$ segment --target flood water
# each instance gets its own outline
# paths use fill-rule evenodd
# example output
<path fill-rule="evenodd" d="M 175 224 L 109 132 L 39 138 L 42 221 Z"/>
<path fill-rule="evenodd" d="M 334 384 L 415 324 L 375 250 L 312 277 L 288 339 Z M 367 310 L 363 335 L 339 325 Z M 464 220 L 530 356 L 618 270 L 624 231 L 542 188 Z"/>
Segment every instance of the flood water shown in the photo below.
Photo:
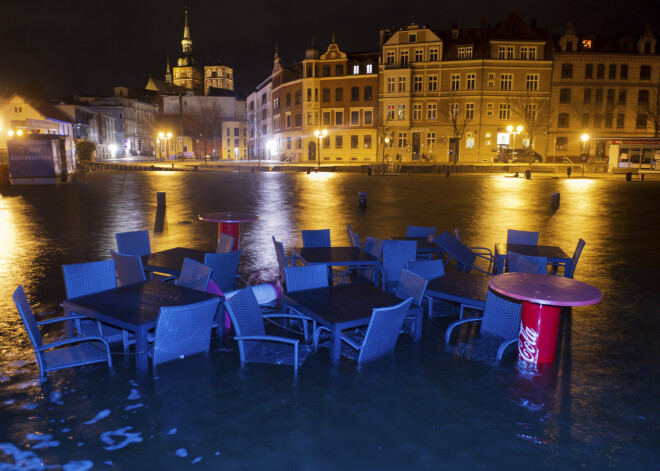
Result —
<path fill-rule="evenodd" d="M 659 308 L 658 251 L 660 182 L 595 179 L 413 176 L 381 177 L 342 173 L 296 174 L 288 173 L 102 172 L 63 186 L 1 188 L 0 214 L 0 469 L 89 469 L 353 470 L 658 469 L 660 442 Z M 505 241 L 507 228 L 540 231 L 540 244 L 558 245 L 571 254 L 580 237 L 587 241 L 574 277 L 602 289 L 603 302 L 565 313 L 558 360 L 549 367 L 530 372 L 512 358 L 495 365 L 479 356 L 467 359 L 444 350 L 444 330 L 458 315 L 457 305 L 444 303 L 424 327 L 422 342 L 416 345 L 402 335 L 393 355 L 358 369 L 348 359 L 331 366 L 325 349 L 312 354 L 294 378 L 291 368 L 251 364 L 241 369 L 235 347 L 214 341 L 209 357 L 184 359 L 158 369 L 157 375 L 138 382 L 132 356 L 116 352 L 113 371 L 102 365 L 57 371 L 41 385 L 28 338 L 11 299 L 15 287 L 22 283 L 35 312 L 56 310 L 65 296 L 61 265 L 109 258 L 116 232 L 154 228 L 157 191 L 167 195 L 167 223 L 164 233 L 150 234 L 153 252 L 181 245 L 214 251 L 217 226 L 196 219 L 204 211 L 256 212 L 260 221 L 242 225 L 240 242 L 244 251 L 239 272 L 257 282 L 273 280 L 278 269 L 271 238 L 274 234 L 287 248 L 301 244 L 300 229 L 331 228 L 333 245 L 348 245 L 347 222 L 360 235 L 384 238 L 403 234 L 407 225 L 437 226 L 438 231 L 459 229 L 468 245 L 489 246 Z M 358 208 L 357 192 L 368 192 L 367 209 Z M 560 209 L 551 211 L 551 193 L 561 193 Z M 63 332 L 47 328 L 46 342 L 58 338 Z"/>

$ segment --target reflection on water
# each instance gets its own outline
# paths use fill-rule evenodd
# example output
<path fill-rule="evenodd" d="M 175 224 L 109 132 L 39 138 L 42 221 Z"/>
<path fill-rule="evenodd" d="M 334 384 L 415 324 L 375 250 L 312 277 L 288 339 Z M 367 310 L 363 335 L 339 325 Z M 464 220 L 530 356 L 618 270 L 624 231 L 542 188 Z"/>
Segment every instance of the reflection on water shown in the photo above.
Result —
<path fill-rule="evenodd" d="M 206 469 L 246 466 L 265 469 L 434 469 L 440 461 L 450 468 L 514 469 L 532 461 L 542 469 L 654 467 L 657 459 L 657 379 L 658 367 L 657 275 L 658 183 L 578 179 L 414 176 L 382 177 L 323 172 L 319 174 L 163 172 L 127 173 L 103 172 L 68 185 L 0 189 L 0 294 L 5 301 L 0 307 L 0 408 L 5 426 L 0 427 L 0 464 L 29 449 L 49 465 L 88 460 L 96 466 L 183 468 L 195 462 Z M 458 229 L 467 245 L 491 247 L 506 239 L 507 228 L 540 231 L 540 243 L 558 245 L 571 254 L 581 237 L 587 242 L 575 275 L 605 292 L 602 303 L 565 313 L 558 362 L 542 371 L 523 370 L 510 359 L 500 366 L 454 356 L 444 351 L 443 332 L 458 312 L 454 305 L 441 307 L 448 316 L 430 320 L 419 346 L 402 338 L 394 356 L 358 370 L 349 361 L 330 368 L 323 353 L 312 355 L 293 382 L 290 370 L 257 365 L 239 369 L 237 352 L 215 348 L 207 362 L 189 360 L 159 371 L 157 380 L 136 384 L 132 358 L 116 355 L 114 374 L 103 366 L 58 372 L 42 386 L 35 379 L 34 356 L 10 297 L 18 284 L 23 284 L 36 311 L 55 309 L 64 297 L 61 265 L 109 258 L 116 232 L 150 228 L 152 251 L 183 245 L 214 251 L 217 225 L 197 220 L 198 214 L 209 211 L 255 212 L 260 220 L 241 225 L 242 275 L 258 272 L 262 280 L 274 279 L 277 265 L 271 236 L 291 247 L 301 244 L 300 229 L 330 228 L 333 245 L 347 245 L 346 224 L 351 223 L 361 238 L 403 235 L 407 225 L 435 226 L 440 231 Z M 163 233 L 153 233 L 157 191 L 167 194 L 167 222 Z M 550 194 L 561 193 L 560 209 L 551 210 Z M 357 193 L 367 192 L 367 209 L 358 207 Z M 48 328 L 45 341 L 51 341 L 62 333 Z M 116 451 L 106 449 L 129 440 Z"/>

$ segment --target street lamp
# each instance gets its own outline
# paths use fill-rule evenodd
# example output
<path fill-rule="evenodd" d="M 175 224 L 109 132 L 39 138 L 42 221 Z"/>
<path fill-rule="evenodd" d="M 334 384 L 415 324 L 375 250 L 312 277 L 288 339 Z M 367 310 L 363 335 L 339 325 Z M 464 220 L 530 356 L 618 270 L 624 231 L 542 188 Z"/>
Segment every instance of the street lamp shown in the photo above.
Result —
<path fill-rule="evenodd" d="M 161 141 L 165 141 L 166 147 L 166 160 L 170 161 L 169 160 L 169 141 L 172 136 L 172 132 L 163 133 L 165 132 L 160 132 L 159 135 L 158 135 Z M 162 159 L 162 148 L 161 150 L 161 161 Z"/>
<path fill-rule="evenodd" d="M 580 159 L 582 162 L 582 175 L 584 178 L 584 165 L 588 160 L 589 148 L 588 141 L 590 137 L 587 133 L 583 133 L 580 137 L 583 143 L 583 148 L 584 152 L 581 154 Z"/>
<path fill-rule="evenodd" d="M 385 137 L 384 140 L 383 153 L 383 157 L 382 161 L 384 164 L 385 160 L 384 158 L 385 156 L 385 150 L 389 145 L 390 140 L 389 137 Z"/>
<path fill-rule="evenodd" d="M 320 163 L 321 143 L 321 138 L 325 138 L 327 136 L 328 132 L 328 131 L 324 129 L 325 130 L 316 130 L 315 129 L 314 134 L 317 138 L 318 142 L 317 157 L 318 162 L 317 166 L 320 167 Z"/>

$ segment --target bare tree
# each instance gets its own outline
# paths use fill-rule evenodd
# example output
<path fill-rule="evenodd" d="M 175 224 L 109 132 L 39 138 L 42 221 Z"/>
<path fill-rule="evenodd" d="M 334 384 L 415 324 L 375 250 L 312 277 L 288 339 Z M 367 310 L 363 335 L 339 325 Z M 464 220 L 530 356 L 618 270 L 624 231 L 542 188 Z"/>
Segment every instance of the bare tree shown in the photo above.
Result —
<path fill-rule="evenodd" d="M 466 97 L 451 92 L 439 100 L 439 118 L 446 123 L 451 129 L 455 146 L 453 150 L 454 154 L 454 163 L 458 162 L 459 156 L 460 143 L 465 134 L 467 126 L 471 123 L 474 118 L 474 109 L 468 109 Z"/>
<path fill-rule="evenodd" d="M 613 100 L 605 100 L 602 95 L 603 89 L 585 89 L 582 99 L 572 100 L 570 108 L 573 115 L 577 120 L 579 124 L 580 130 L 591 134 L 602 127 L 602 122 L 606 115 L 612 113 L 616 106 Z"/>
<path fill-rule="evenodd" d="M 392 123 L 393 120 L 387 118 L 387 116 L 380 116 L 377 125 L 377 139 L 379 143 L 383 146 L 382 155 L 380 156 L 376 155 L 376 162 L 378 162 L 380 157 L 382 157 L 382 163 L 386 162 L 385 161 L 385 153 L 387 149 L 393 146 Z M 389 139 L 389 146 L 385 141 L 386 138 Z"/>
<path fill-rule="evenodd" d="M 655 138 L 659 137 L 660 129 L 660 80 L 652 90 L 651 89 L 650 95 L 645 103 L 640 104 L 639 108 L 639 112 L 645 114 L 648 122 L 652 125 Z"/>
<path fill-rule="evenodd" d="M 547 131 L 552 121 L 555 111 L 552 106 L 549 97 L 541 96 L 528 91 L 521 95 L 511 96 L 507 97 L 507 102 L 510 106 L 513 116 L 522 123 L 525 130 L 529 138 L 529 143 L 528 147 L 533 150 L 536 136 L 542 134 Z"/>

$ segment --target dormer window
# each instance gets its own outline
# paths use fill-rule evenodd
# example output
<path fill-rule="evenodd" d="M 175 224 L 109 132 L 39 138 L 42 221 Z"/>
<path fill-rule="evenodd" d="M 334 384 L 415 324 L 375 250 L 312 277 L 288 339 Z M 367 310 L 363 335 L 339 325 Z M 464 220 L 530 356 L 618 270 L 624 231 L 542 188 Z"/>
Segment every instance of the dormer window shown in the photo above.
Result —
<path fill-rule="evenodd" d="M 592 40 L 588 39 L 583 39 L 581 44 L 584 49 L 591 49 L 592 47 Z"/>
<path fill-rule="evenodd" d="M 417 34 L 415 33 L 409 33 L 409 43 L 415 43 L 417 40 Z"/>
<path fill-rule="evenodd" d="M 463 47 L 458 47 L 458 59 L 472 59 L 473 55 L 473 47 L 471 46 L 465 46 Z"/>
<path fill-rule="evenodd" d="M 360 72 L 360 66 L 358 65 L 354 65 L 353 64 L 352 69 L 354 75 L 358 75 Z"/>
<path fill-rule="evenodd" d="M 373 65 L 371 64 L 367 64 L 366 67 L 366 73 L 369 74 L 373 73 Z"/>

